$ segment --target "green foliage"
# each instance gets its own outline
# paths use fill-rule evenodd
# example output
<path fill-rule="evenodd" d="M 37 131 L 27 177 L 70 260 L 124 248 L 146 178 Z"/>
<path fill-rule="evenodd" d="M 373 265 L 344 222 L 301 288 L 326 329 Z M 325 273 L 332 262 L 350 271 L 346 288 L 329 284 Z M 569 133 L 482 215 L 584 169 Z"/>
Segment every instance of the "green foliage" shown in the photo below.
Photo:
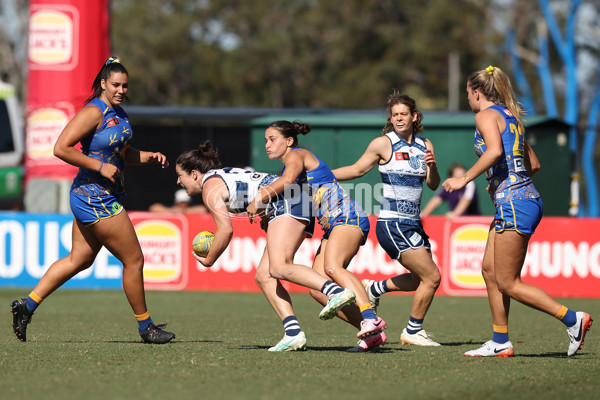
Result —
<path fill-rule="evenodd" d="M 169 322 L 168 328 L 177 334 L 175 341 L 167 345 L 144 345 L 137 334 L 137 325 L 121 291 L 58 290 L 39 307 L 28 330 L 28 343 L 19 343 L 10 330 L 8 307 L 4 316 L 5 327 L 0 334 L 0 391 L 6 398 L 63 400 L 78 399 L 291 399 L 361 398 L 398 399 L 534 399 L 543 395 L 546 400 L 573 398 L 597 398 L 600 391 L 599 342 L 593 326 L 579 355 L 567 358 L 568 339 L 563 325 L 549 316 L 516 303 L 511 308 L 511 338 L 517 355 L 508 359 L 472 359 L 461 356 L 463 352 L 475 348 L 491 337 L 491 320 L 486 298 L 435 298 L 424 325 L 443 346 L 435 348 L 418 348 L 400 345 L 399 336 L 408 319 L 412 297 L 388 295 L 381 302 L 379 313 L 388 323 L 388 343 L 377 353 L 348 353 L 344 350 L 356 344 L 356 330 L 339 320 L 321 321 L 316 317 L 321 307 L 307 294 L 293 294 L 297 316 L 308 338 L 308 352 L 272 354 L 266 350 L 281 338 L 283 331 L 281 324 L 262 294 L 248 293 L 174 292 L 147 292 L 147 299 L 152 317 L 158 323 Z M 599 311 L 599 300 L 567 299 L 565 305 L 594 313 Z M 7 305 L 15 298 L 24 295 L 25 290 L 5 289 L 0 294 L 0 303 Z"/>
<path fill-rule="evenodd" d="M 132 97 L 136 104 L 177 104 L 207 106 L 319 107 L 328 108 L 383 108 L 385 96 L 394 88 L 406 91 L 423 104 L 436 108 L 445 108 L 447 99 L 448 52 L 459 51 L 467 70 L 479 68 L 488 57 L 483 42 L 494 37 L 486 28 L 483 10 L 473 7 L 469 0 L 412 2 L 407 0 L 387 0 L 372 2 L 353 0 L 338 2 L 311 0 L 288 2 L 273 0 L 248 1 L 204 0 L 143 1 L 112 1 L 112 45 L 130 69 Z"/>

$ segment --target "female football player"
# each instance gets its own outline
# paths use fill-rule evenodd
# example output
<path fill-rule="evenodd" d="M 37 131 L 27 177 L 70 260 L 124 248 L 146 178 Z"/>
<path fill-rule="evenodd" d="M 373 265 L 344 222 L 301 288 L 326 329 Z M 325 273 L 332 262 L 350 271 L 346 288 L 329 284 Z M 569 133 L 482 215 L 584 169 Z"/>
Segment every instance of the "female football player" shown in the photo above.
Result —
<path fill-rule="evenodd" d="M 349 290 L 342 288 L 306 266 L 293 264 L 293 257 L 306 236 L 311 236 L 315 225 L 311 213 L 303 213 L 303 204 L 282 196 L 274 197 L 263 212 L 265 216 L 264 220 L 267 233 L 267 246 L 259 264 L 255 278 L 259 286 L 282 321 L 285 331 L 283 339 L 269 351 L 306 350 L 306 338 L 295 316 L 289 294 L 278 280 L 283 279 L 332 296 L 321 313 L 334 313 L 354 298 L 354 294 Z M 206 257 L 193 255 L 202 265 L 209 267 L 213 265 L 228 246 L 233 234 L 233 228 L 230 213 L 237 214 L 245 212 L 249 202 L 255 197 L 260 189 L 277 179 L 276 175 L 255 172 L 237 168 L 222 168 L 218 153 L 207 140 L 196 149 L 185 152 L 178 157 L 176 164 L 178 182 L 190 196 L 201 194 L 203 202 L 208 209 L 216 224 L 216 230 L 210 250 Z M 279 239 L 276 246 L 271 246 L 274 237 Z"/>
<path fill-rule="evenodd" d="M 339 180 L 344 181 L 361 177 L 377 166 L 382 177 L 384 201 L 382 203 L 376 229 L 377 237 L 380 244 L 391 258 L 401 263 L 409 272 L 378 282 L 363 280 L 373 308 L 378 305 L 380 295 L 391 291 L 415 291 L 409 320 L 400 337 L 402 343 L 423 346 L 439 346 L 422 327 L 427 312 L 432 302 L 441 279 L 439 269 L 432 259 L 428 237 L 425 233 L 419 216 L 423 182 L 433 191 L 438 187 L 440 180 L 433 146 L 429 140 L 416 135 L 423 130 L 421 113 L 416 106 L 416 102 L 410 97 L 395 91 L 387 98 L 389 117 L 381 136 L 371 141 L 363 155 L 352 165 L 336 169 L 332 171 Z"/>
<path fill-rule="evenodd" d="M 356 351 L 364 351 L 383 344 L 385 336 L 381 333 L 386 325 L 385 321 L 377 316 L 372 308 L 365 290 L 359 279 L 351 272 L 346 269 L 354 256 L 365 241 L 369 231 L 369 223 L 367 215 L 338 183 L 328 166 L 320 159 L 308 150 L 298 147 L 298 135 L 310 132 L 310 124 L 286 121 L 277 121 L 270 124 L 265 132 L 266 151 L 269 159 L 278 159 L 285 165 L 280 178 L 259 190 L 258 196 L 252 201 L 247 209 L 251 222 L 260 206 L 271 197 L 285 192 L 292 185 L 302 184 L 300 190 L 310 194 L 317 217 L 323 231 L 323 237 L 313 268 L 342 286 L 351 289 L 356 295 L 356 300 L 360 313 L 350 307 L 339 316 L 359 328 L 357 336 L 360 340 Z M 270 240 L 268 231 L 267 246 L 269 252 L 286 239 L 280 235 L 273 235 Z M 316 300 L 325 305 L 331 299 L 331 293 L 329 299 L 314 289 L 311 293 Z M 337 310 L 330 309 L 328 313 L 320 313 L 320 319 L 330 319 L 337 315 Z M 274 261 L 270 268 L 288 268 L 287 264 L 280 267 Z M 356 321 L 357 316 L 360 326 Z"/>
<path fill-rule="evenodd" d="M 476 129 L 474 147 L 479 159 L 462 177 L 449 178 L 442 185 L 449 192 L 461 189 L 469 182 L 485 172 L 489 183 L 489 188 L 496 210 L 496 214 L 490 228 L 483 259 L 482 272 L 486 285 L 493 323 L 492 339 L 485 343 L 478 349 L 466 352 L 464 356 L 479 357 L 493 356 L 508 357 L 514 354 L 513 344 L 509 341 L 508 320 L 511 299 L 551 315 L 565 323 L 570 341 L 567 355 L 572 356 L 579 350 L 592 323 L 590 313 L 576 312 L 557 302 L 541 289 L 523 282 L 520 277 L 530 239 L 541 219 L 543 210 L 541 198 L 530 177 L 541 168 L 537 157 L 525 139 L 524 125 L 521 118 L 524 113 L 514 94 L 509 78 L 499 67 L 490 66 L 469 75 L 466 88 L 469 104 L 475 114 Z"/>
<path fill-rule="evenodd" d="M 128 87 L 128 72 L 118 59 L 110 57 L 101 68 L 92 85 L 92 93 L 85 105 L 65 127 L 58 138 L 54 148 L 54 154 L 67 163 L 79 167 L 79 171 L 72 184 L 70 195 L 70 203 L 74 218 L 72 232 L 72 249 L 68 255 L 52 264 L 28 297 L 12 302 L 13 331 L 21 341 L 26 341 L 26 330 L 34 312 L 42 301 L 72 277 L 91 266 L 100 249 L 104 246 L 123 263 L 123 288 L 139 325 L 139 333 L 144 342 L 161 344 L 171 341 L 175 335 L 162 329 L 163 325 L 154 325 L 146 305 L 142 270 L 144 259 L 136 233 L 127 213 L 120 202 L 120 197 L 124 195 L 123 172 L 125 164 L 139 164 L 158 163 L 164 168 L 169 165 L 163 153 L 141 151 L 130 147 L 132 132 L 127 115 L 121 106 L 127 99 Z M 81 142 L 81 151 L 74 147 Z"/>

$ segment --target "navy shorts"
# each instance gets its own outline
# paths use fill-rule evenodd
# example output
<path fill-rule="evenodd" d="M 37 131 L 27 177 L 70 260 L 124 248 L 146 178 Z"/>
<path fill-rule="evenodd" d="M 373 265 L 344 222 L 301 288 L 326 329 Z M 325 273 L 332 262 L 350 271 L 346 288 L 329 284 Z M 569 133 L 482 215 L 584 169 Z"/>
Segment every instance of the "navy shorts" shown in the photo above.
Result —
<path fill-rule="evenodd" d="M 308 222 L 304 231 L 309 238 L 313 236 L 315 227 L 315 219 L 312 215 L 312 204 L 309 196 L 303 193 L 301 198 L 293 198 L 281 197 L 277 200 L 269 204 L 267 209 L 267 213 L 269 216 L 269 223 L 277 218 L 284 216 L 290 216 L 295 219 Z"/>
<path fill-rule="evenodd" d="M 381 246 L 393 260 L 399 260 L 401 253 L 407 250 L 425 247 L 429 252 L 430 248 L 429 237 L 425 232 L 420 221 L 400 220 L 378 220 L 376 227 L 376 235 Z"/>
<path fill-rule="evenodd" d="M 123 209 L 123 207 L 119 202 L 116 197 L 111 195 L 96 197 L 92 197 L 76 194 L 71 191 L 70 196 L 70 203 L 71 209 L 76 219 L 86 226 L 94 224 L 102 219 L 109 218 L 120 213 Z"/>
<path fill-rule="evenodd" d="M 541 220 L 543 212 L 543 206 L 540 197 L 533 199 L 523 199 L 515 200 L 502 204 L 496 209 L 496 213 L 494 219 L 496 232 L 502 232 L 506 230 L 513 230 L 523 234 L 532 235 Z"/>

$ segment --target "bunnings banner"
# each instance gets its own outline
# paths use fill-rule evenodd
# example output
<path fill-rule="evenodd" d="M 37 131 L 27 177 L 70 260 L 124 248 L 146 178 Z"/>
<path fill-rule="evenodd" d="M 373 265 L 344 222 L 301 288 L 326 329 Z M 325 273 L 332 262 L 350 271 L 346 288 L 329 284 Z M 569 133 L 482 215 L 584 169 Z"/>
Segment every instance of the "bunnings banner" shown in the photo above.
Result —
<path fill-rule="evenodd" d="M 58 136 L 69 121 L 83 105 L 90 93 L 90 87 L 104 60 L 108 58 L 110 49 L 109 34 L 109 0 L 30 0 L 28 36 L 28 81 L 26 112 L 25 181 L 34 178 L 61 179 L 72 179 L 77 172 L 76 168 L 67 164 L 53 156 L 53 148 Z"/>
<path fill-rule="evenodd" d="M 134 224 L 145 258 L 144 277 L 146 289 L 163 290 L 260 291 L 253 278 L 266 243 L 266 234 L 255 224 L 251 225 L 245 216 L 233 218 L 234 234 L 231 244 L 212 268 L 204 268 L 193 258 L 191 245 L 195 234 L 205 230 L 214 231 L 215 225 L 209 214 L 162 215 L 145 212 L 131 212 L 130 216 Z M 522 276 L 523 281 L 538 286 L 554 297 L 600 298 L 600 219 L 559 217 L 544 217 L 536 232 L 531 239 Z M 0 287 L 33 288 L 46 270 L 56 259 L 67 255 L 71 246 L 72 216 L 61 214 L 34 214 L 18 212 L 0 212 Z M 433 257 L 441 271 L 442 281 L 437 294 L 457 296 L 486 296 L 485 287 L 481 272 L 481 262 L 492 217 L 464 217 L 450 221 L 441 215 L 425 218 L 424 225 L 431 241 Z M 368 240 L 351 262 L 349 269 L 360 278 L 384 279 L 407 271 L 397 262 L 390 259 L 378 244 L 375 232 L 376 217 L 372 216 Z M 122 267 L 119 261 L 103 248 L 92 267 L 78 275 L 64 285 L 71 288 L 121 289 Z M 304 241 L 295 258 L 296 263 L 310 266 L 320 243 L 320 229 L 317 225 L 315 238 Z M 289 291 L 306 292 L 304 288 L 284 282 Z"/>

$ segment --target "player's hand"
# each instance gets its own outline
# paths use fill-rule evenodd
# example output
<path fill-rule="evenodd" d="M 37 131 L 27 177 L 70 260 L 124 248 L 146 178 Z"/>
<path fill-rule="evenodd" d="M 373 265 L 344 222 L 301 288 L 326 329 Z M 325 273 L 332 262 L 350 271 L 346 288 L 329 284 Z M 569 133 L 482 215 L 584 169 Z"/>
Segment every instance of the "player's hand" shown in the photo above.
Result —
<path fill-rule="evenodd" d="M 451 221 L 455 219 L 458 215 L 453 211 L 450 211 L 445 214 L 445 216 L 446 218 Z"/>
<path fill-rule="evenodd" d="M 113 183 L 115 183 L 119 178 L 120 174 L 120 170 L 115 166 L 109 163 L 103 163 L 101 168 L 100 169 L 100 175 L 108 179 Z"/>
<path fill-rule="evenodd" d="M 462 177 L 458 177 L 456 178 L 449 178 L 443 182 L 442 186 L 447 192 L 451 193 L 462 188 L 466 186 L 466 182 L 464 178 Z"/>
<path fill-rule="evenodd" d="M 432 148 L 426 148 L 423 159 L 429 168 L 430 167 L 436 167 L 437 165 L 436 157 Z"/>
<path fill-rule="evenodd" d="M 246 209 L 247 214 L 250 222 L 251 224 L 254 223 L 255 218 L 258 212 L 258 208 L 255 201 L 252 201 L 248 206 Z"/>
<path fill-rule="evenodd" d="M 254 223 L 257 217 L 261 219 L 265 217 L 265 210 L 264 208 L 260 208 L 255 198 L 251 203 L 250 203 L 246 209 L 250 223 Z"/>
<path fill-rule="evenodd" d="M 152 162 L 161 164 L 162 168 L 166 168 L 170 165 L 165 155 L 159 152 L 150 152 L 148 162 Z"/>
<path fill-rule="evenodd" d="M 197 261 L 202 265 L 205 267 L 209 268 L 214 264 L 207 263 L 206 258 L 207 257 L 202 257 L 197 255 L 193 250 L 192 253 L 192 254 Z"/>

